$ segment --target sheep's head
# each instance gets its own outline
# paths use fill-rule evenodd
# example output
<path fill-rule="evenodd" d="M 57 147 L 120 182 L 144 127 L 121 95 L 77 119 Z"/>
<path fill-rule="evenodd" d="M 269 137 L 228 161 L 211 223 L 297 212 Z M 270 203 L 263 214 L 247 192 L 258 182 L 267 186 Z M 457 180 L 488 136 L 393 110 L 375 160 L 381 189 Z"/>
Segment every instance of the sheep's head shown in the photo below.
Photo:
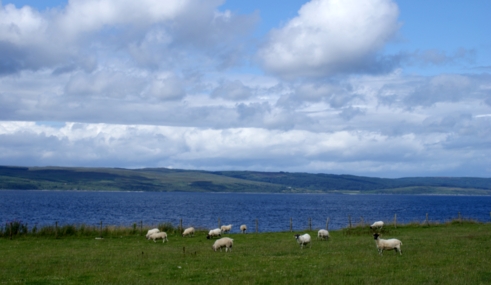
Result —
<path fill-rule="evenodd" d="M 210 239 L 212 237 L 209 235 L 207 235 L 207 239 Z"/>
<path fill-rule="evenodd" d="M 295 234 L 297 235 L 294 235 L 295 239 L 298 239 L 300 235 L 299 234 Z"/>
<path fill-rule="evenodd" d="M 374 233 L 373 235 L 375 240 L 379 238 L 377 237 L 381 236 L 377 233 Z"/>

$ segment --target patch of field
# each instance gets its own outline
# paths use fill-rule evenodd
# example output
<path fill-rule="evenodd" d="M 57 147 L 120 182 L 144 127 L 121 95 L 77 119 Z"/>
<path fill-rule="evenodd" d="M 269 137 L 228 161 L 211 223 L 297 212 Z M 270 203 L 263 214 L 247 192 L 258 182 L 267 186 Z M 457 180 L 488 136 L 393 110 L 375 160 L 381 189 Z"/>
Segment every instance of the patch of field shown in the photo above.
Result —
<path fill-rule="evenodd" d="M 28 235 L 16 236 L 10 241 L 8 236 L 0 237 L 0 284 L 216 284 L 487 284 L 491 283 L 491 223 L 452 223 L 426 226 L 416 225 L 405 225 L 396 229 L 389 226 L 382 231 L 382 238 L 399 238 L 403 243 L 401 256 L 390 251 L 379 257 L 371 231 L 367 227 L 332 231 L 330 241 L 317 241 L 315 231 L 309 232 L 313 238 L 312 247 L 301 249 L 290 232 L 269 233 L 225 234 L 235 240 L 232 253 L 212 251 L 211 247 L 214 241 L 206 239 L 206 231 L 200 231 L 193 237 L 182 238 L 176 231 L 169 232 L 169 243 L 148 241 L 137 231 L 117 232 L 104 232 L 104 239 L 96 239 L 97 231 L 87 235 L 59 236 L 44 236 Z"/>

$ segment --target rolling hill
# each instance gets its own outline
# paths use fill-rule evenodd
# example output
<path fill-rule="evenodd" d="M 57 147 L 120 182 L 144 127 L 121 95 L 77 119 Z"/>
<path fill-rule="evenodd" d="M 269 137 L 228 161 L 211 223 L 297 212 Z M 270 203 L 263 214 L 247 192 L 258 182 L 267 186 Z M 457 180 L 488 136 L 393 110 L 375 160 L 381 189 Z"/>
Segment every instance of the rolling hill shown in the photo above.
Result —
<path fill-rule="evenodd" d="M 224 192 L 288 193 L 341 193 L 354 194 L 358 193 L 375 194 L 450 194 L 473 195 L 491 195 L 491 178 L 453 177 L 415 177 L 394 179 L 345 175 L 299 173 L 277 172 L 233 171 L 207 171 L 160 168 L 127 169 L 117 168 L 84 168 L 62 167 L 22 167 L 0 166 L 0 189 L 19 190 L 94 190 L 117 191 L 149 191 Z"/>

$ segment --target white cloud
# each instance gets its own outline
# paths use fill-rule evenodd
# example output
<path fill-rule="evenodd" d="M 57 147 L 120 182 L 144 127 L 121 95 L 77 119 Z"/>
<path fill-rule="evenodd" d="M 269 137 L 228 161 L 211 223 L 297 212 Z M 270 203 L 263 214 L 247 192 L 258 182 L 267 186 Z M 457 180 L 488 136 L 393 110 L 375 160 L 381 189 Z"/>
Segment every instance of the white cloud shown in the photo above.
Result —
<path fill-rule="evenodd" d="M 23 122 L 0 122 L 0 137 L 2 141 L 0 148 L 0 159 L 4 164 L 17 165 L 56 165 L 111 166 L 116 165 L 123 167 L 154 166 L 172 166 L 176 168 L 188 167 L 213 170 L 233 169 L 274 170 L 344 173 L 379 176 L 385 173 L 400 174 L 429 175 L 457 171 L 468 173 L 463 169 L 462 158 L 469 159 L 482 155 L 478 153 L 464 153 L 455 150 L 467 147 L 467 143 L 460 145 L 453 135 L 433 133 L 424 135 L 413 133 L 397 136 L 387 136 L 377 132 L 355 131 L 315 132 L 296 130 L 283 131 L 258 128 L 229 128 L 221 129 L 169 127 L 144 125 L 123 125 L 67 123 L 63 126 L 52 126 Z"/>
<path fill-rule="evenodd" d="M 285 26 L 271 32 L 268 40 L 264 47 L 259 51 L 259 57 L 267 70 L 286 77 L 299 76 L 324 76 L 338 73 L 358 71 L 368 68 L 367 63 L 373 64 L 375 55 L 391 38 L 399 28 L 397 5 L 390 0 L 372 0 L 368 1 L 346 0 L 313 0 L 303 5 L 298 12 L 298 16 L 288 22 Z"/>

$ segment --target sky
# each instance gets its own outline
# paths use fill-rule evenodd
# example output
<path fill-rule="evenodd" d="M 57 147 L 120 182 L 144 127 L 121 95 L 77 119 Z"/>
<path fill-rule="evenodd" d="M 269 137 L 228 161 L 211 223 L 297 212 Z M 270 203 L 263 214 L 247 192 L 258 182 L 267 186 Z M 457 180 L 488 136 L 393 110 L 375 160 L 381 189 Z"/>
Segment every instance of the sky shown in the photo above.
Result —
<path fill-rule="evenodd" d="M 11 1 L 1 0 L 0 5 L 0 165 L 22 166 L 115 167 L 130 168 L 161 167 L 181 169 L 273 171 L 342 174 L 392 178 L 422 176 L 450 176 L 491 177 L 491 38 L 489 34 L 491 1 L 337 0 L 249 0 L 165 0 L 91 0 Z"/>

